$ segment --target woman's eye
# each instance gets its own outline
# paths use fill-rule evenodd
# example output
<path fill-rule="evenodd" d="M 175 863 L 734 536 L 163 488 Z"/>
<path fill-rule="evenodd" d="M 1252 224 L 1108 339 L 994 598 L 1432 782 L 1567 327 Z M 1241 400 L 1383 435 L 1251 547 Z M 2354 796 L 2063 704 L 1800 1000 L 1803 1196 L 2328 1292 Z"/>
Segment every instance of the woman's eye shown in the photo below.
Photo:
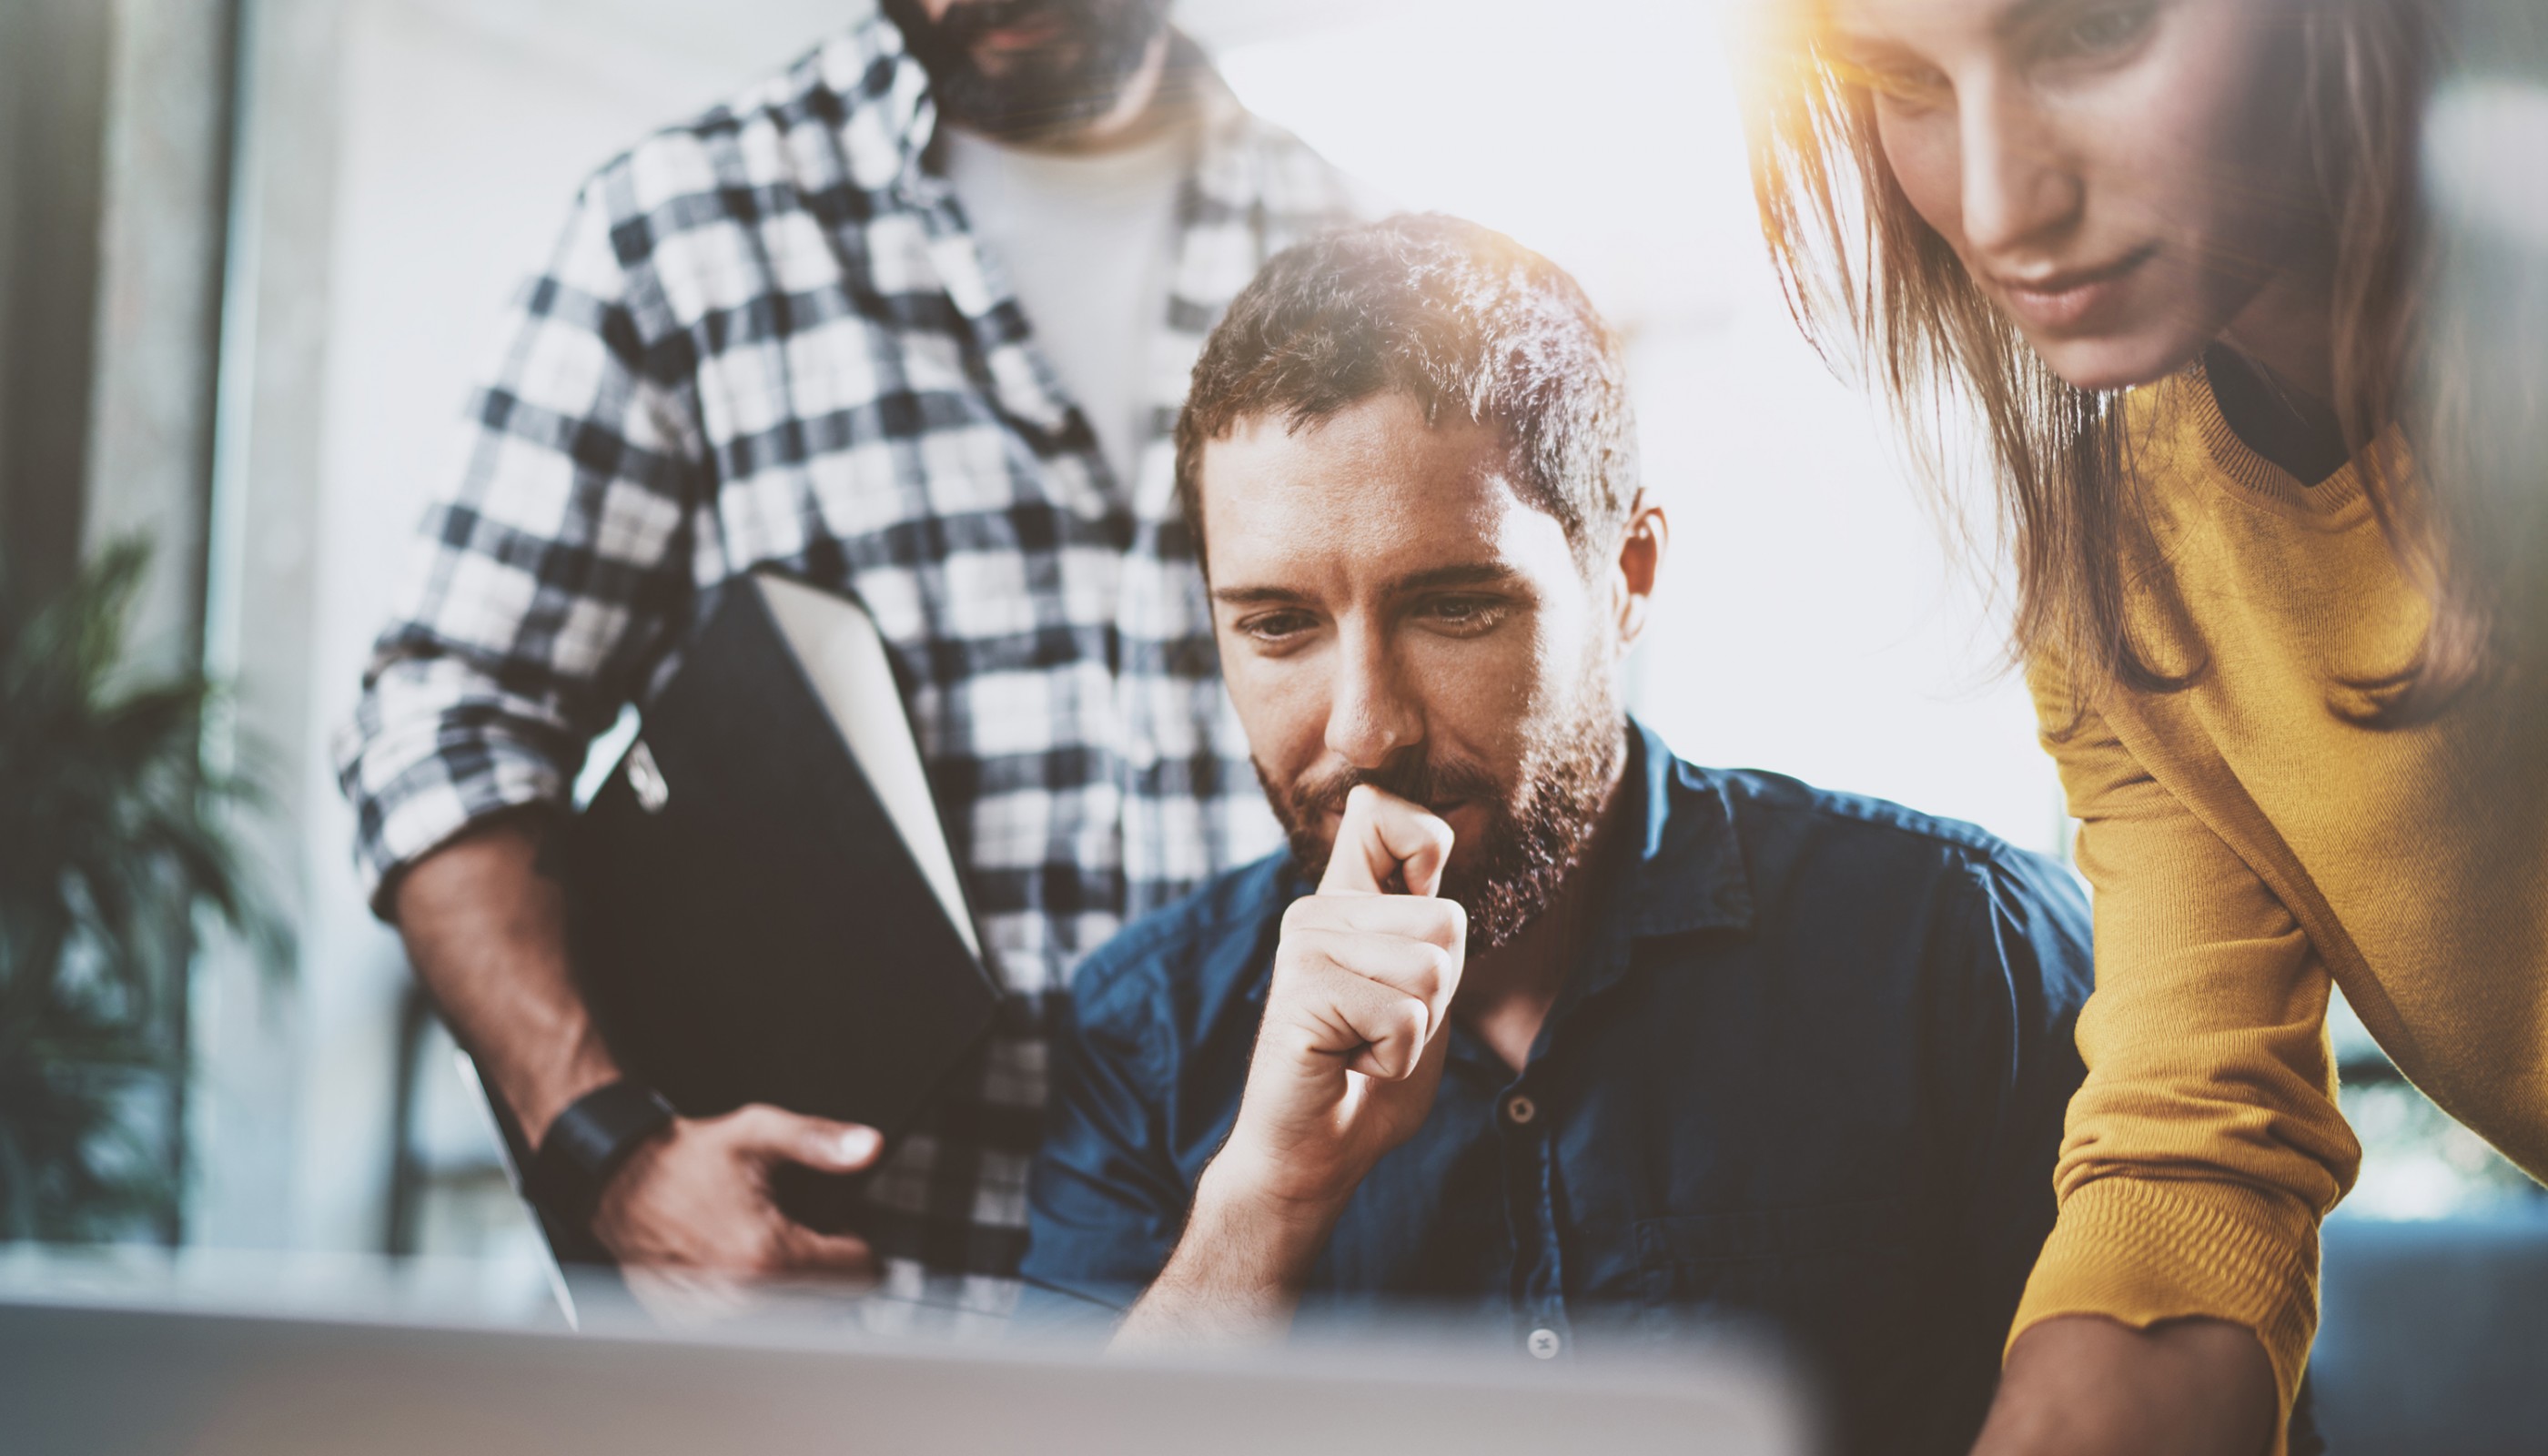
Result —
<path fill-rule="evenodd" d="M 1890 53 L 1889 46 L 1886 51 L 1835 56 L 1830 61 L 1839 79 L 1846 83 L 1861 86 L 1886 101 L 1908 106 L 1923 107 L 1939 104 L 1952 95 L 1952 84 L 1942 70 L 1911 55 Z"/>
<path fill-rule="evenodd" d="M 1887 65 L 1867 68 L 1868 84 L 1880 94 L 1892 100 L 1913 105 L 1927 105 L 1935 103 L 1951 92 L 1951 85 L 1943 72 L 1934 67 L 1919 65 Z"/>
<path fill-rule="evenodd" d="M 2154 17 L 2154 6 L 2146 3 L 2100 6 L 2076 17 L 2053 34 L 2051 48 L 2056 58 L 2094 59 L 2120 53 L 2137 44 L 2147 32 Z"/>

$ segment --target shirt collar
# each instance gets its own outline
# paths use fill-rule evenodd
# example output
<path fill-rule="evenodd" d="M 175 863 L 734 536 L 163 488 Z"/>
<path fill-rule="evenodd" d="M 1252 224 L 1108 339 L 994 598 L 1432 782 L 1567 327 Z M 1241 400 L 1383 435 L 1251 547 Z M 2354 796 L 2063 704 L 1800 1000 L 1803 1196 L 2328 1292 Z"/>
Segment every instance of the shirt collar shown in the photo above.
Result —
<path fill-rule="evenodd" d="M 843 111 L 836 124 L 852 183 L 873 193 L 908 187 L 936 131 L 937 115 L 926 70 L 908 48 L 899 27 L 879 14 L 843 33 L 823 48 L 819 62 L 824 86 L 836 97 Z"/>
<path fill-rule="evenodd" d="M 1617 851 L 1629 857 L 1603 900 L 1583 966 L 1569 979 L 1547 1021 L 1553 1025 L 1579 1002 L 1617 981 L 1627 969 L 1626 942 L 1712 929 L 1749 930 L 1754 920 L 1754 903 L 1729 798 L 1715 774 L 1681 761 L 1657 734 L 1632 717 L 1628 722 L 1630 761 L 1620 790 L 1632 796 L 1624 806 L 1624 822 L 1635 827 L 1635 840 Z M 1275 913 L 1316 888 L 1288 859 Z M 1272 940 L 1267 941 L 1266 970 L 1246 992 L 1252 1002 L 1264 999 L 1270 977 Z"/>
<path fill-rule="evenodd" d="M 1715 775 L 1680 761 L 1660 737 L 1632 718 L 1629 724 L 1630 761 L 1622 782 L 1622 823 L 1634 828 L 1633 842 L 1613 847 L 1588 870 L 1611 881 L 1598 887 L 1597 916 L 1541 1029 L 1538 1049 L 1587 1001 L 1605 992 L 1629 974 L 1634 941 L 1712 929 L 1747 930 L 1753 921 L 1753 901 L 1728 799 Z M 1455 1027 L 1455 1056 L 1485 1068 L 1500 1081 L 1509 1070 L 1467 1030 Z"/>
<path fill-rule="evenodd" d="M 1656 733 L 1632 718 L 1630 722 L 1631 759 L 1625 788 L 1636 796 L 1627 807 L 1629 821 L 1638 831 L 1618 893 L 1607 918 L 1624 919 L 1630 937 L 1666 936 L 1712 928 L 1748 929 L 1753 920 L 1754 904 L 1730 803 L 1714 774 L 1680 760 Z"/>
<path fill-rule="evenodd" d="M 1631 797 L 1622 812 L 1625 823 L 1635 826 L 1635 842 L 1618 849 L 1629 860 L 1617 862 L 1619 880 L 1603 903 L 1600 924 L 1621 924 L 1628 938 L 1669 936 L 1709 929 L 1749 930 L 1754 918 L 1754 902 L 1729 800 L 1715 774 L 1680 760 L 1656 733 L 1631 716 L 1628 725 L 1630 760 L 1620 790 Z M 1283 906 L 1316 890 L 1293 863 L 1284 877 Z"/>
<path fill-rule="evenodd" d="M 1543 1026 L 1540 1046 L 1586 1001 L 1608 990 L 1630 972 L 1633 941 L 1712 929 L 1746 930 L 1753 921 L 1753 902 L 1728 800 L 1721 785 L 1710 774 L 1681 762 L 1657 735 L 1632 718 L 1629 725 L 1631 758 L 1621 791 L 1634 796 L 1623 806 L 1623 820 L 1637 831 L 1633 843 L 1613 848 L 1614 857 L 1595 866 L 1612 880 L 1600 888 L 1599 911 L 1577 960 Z"/>

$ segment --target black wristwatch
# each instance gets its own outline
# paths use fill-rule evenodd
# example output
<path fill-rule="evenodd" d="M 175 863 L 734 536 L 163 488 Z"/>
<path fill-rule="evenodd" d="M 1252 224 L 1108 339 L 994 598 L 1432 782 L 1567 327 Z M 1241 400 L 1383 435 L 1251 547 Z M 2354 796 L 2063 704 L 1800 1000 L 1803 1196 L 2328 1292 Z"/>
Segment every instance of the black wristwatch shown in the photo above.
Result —
<path fill-rule="evenodd" d="M 605 1183 L 636 1149 L 672 1125 L 676 1111 L 661 1095 L 632 1081 L 622 1080 L 601 1086 L 578 1099 L 554 1119 L 535 1153 L 531 1175 L 533 1197 L 549 1216 L 575 1228 L 588 1228 Z"/>

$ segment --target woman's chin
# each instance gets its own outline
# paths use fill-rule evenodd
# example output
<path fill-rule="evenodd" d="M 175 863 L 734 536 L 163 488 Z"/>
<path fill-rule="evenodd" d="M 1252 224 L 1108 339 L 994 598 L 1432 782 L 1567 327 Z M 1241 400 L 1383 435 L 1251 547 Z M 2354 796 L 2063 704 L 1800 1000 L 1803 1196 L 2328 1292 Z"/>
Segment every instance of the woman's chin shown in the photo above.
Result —
<path fill-rule="evenodd" d="M 2047 337 L 2029 331 L 2029 340 L 2042 360 L 2053 372 L 2075 388 L 2092 393 L 2116 392 L 2147 385 L 2179 373 L 2199 358 L 2209 339 L 2170 331 L 2169 335 L 2116 334 Z"/>

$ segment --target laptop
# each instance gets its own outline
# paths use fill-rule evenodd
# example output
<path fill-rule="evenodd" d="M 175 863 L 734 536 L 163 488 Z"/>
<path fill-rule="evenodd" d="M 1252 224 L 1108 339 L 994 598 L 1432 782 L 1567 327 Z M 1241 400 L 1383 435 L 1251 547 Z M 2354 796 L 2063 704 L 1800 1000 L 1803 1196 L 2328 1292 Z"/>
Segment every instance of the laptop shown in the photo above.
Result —
<path fill-rule="evenodd" d="M 51 1456 L 488 1456 L 609 1453 L 613 1456 L 810 1456 L 815 1453 L 1080 1456 L 1270 1456 L 1322 1446 L 1465 1456 L 1599 1451 L 1609 1456 L 1804 1456 L 1816 1446 L 1806 1410 L 1774 1362 L 1731 1338 L 1647 1362 L 1547 1362 L 1395 1335 L 1358 1348 L 1335 1343 L 1234 1356 L 1122 1359 L 1006 1336 L 986 1342 L 894 1339 L 807 1319 L 678 1331 L 586 1321 L 586 1330 L 369 1319 L 341 1312 L 258 1312 L 0 1285 L 0 1448 Z"/>

